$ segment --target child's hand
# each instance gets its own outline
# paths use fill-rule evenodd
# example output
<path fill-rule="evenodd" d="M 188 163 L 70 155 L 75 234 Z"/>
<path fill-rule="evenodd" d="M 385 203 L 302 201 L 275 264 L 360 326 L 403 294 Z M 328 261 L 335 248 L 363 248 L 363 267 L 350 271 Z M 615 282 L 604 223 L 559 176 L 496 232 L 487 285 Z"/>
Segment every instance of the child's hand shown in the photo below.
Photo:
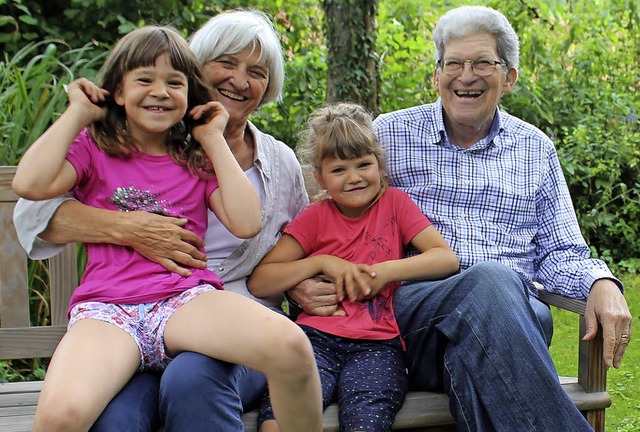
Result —
<path fill-rule="evenodd" d="M 65 87 L 69 101 L 69 108 L 76 107 L 80 108 L 77 112 L 84 116 L 87 124 L 103 119 L 107 111 L 106 107 L 102 106 L 107 96 L 109 96 L 109 92 L 97 86 L 85 78 L 81 78 L 74 81 Z"/>
<path fill-rule="evenodd" d="M 376 267 L 380 265 L 367 266 L 369 265 L 359 264 L 362 274 L 363 278 L 370 289 L 369 293 L 361 295 L 360 300 L 367 300 L 372 298 L 379 294 L 386 286 L 389 282 L 381 275 L 379 270 Z"/>
<path fill-rule="evenodd" d="M 192 137 L 201 144 L 206 142 L 208 136 L 218 134 L 223 134 L 229 117 L 229 114 L 221 103 L 215 101 L 211 101 L 206 104 L 197 106 L 191 109 L 189 114 L 194 121 L 194 125 L 192 129 Z"/>
<path fill-rule="evenodd" d="M 351 301 L 356 301 L 371 295 L 371 288 L 368 281 L 376 275 L 371 270 L 369 266 L 362 264 L 353 264 L 348 261 L 335 257 L 327 255 L 324 260 L 322 268 L 322 272 L 330 278 L 335 284 L 338 301 L 343 301 L 346 296 Z"/>

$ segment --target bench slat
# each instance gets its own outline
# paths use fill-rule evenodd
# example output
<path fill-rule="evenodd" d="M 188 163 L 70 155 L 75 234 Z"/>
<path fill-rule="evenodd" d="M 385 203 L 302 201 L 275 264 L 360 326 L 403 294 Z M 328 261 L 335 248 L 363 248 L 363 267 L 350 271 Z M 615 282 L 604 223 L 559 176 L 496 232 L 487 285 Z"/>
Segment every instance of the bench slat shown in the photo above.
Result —
<path fill-rule="evenodd" d="M 57 345 L 66 332 L 66 326 L 36 326 L 38 327 L 20 328 L 4 328 L 0 329 L 0 359 L 15 359 L 28 358 L 51 357 Z"/>
<path fill-rule="evenodd" d="M 0 202 L 17 202 L 18 197 L 13 190 L 11 186 L 16 170 L 16 166 L 0 166 Z"/>
<path fill-rule="evenodd" d="M 17 197 L 10 187 L 16 167 L 0 166 L 0 359 L 50 357 L 66 329 L 66 311 L 71 293 L 77 285 L 76 254 L 75 244 L 67 246 L 62 254 L 50 260 L 50 276 L 52 317 L 53 327 L 29 327 L 29 313 L 26 262 L 26 255 L 18 243 L 12 221 L 12 214 Z M 606 390 L 606 370 L 602 363 L 602 331 L 589 343 L 580 342 L 578 378 L 560 378 L 561 384 L 576 405 L 585 415 L 596 431 L 604 432 L 605 409 L 611 405 L 611 399 Z M 411 392 L 396 419 L 394 430 L 398 431 L 419 430 L 437 432 L 455 430 L 448 408 L 447 395 L 423 392 Z M 0 432 L 30 432 L 42 381 L 19 383 L 0 383 Z M 550 293 L 541 292 L 541 298 L 548 303 L 584 315 L 586 301 L 574 300 Z M 335 403 L 324 412 L 325 432 L 338 431 L 337 407 Z M 242 415 L 247 431 L 256 430 L 256 411 Z M 584 316 L 580 320 L 581 334 L 584 334 Z"/>
<path fill-rule="evenodd" d="M 34 383 L 18 383 L 0 384 L 0 431 L 11 430 L 17 432 L 26 432 L 30 429 L 37 402 L 37 396 L 41 386 L 41 382 Z M 394 424 L 394 430 L 400 430 L 424 427 L 450 425 L 453 421 L 448 408 L 448 398 L 443 394 L 424 392 L 410 392 Z M 564 389 L 581 411 L 605 408 L 611 405 L 611 398 L 607 392 L 586 393 L 575 378 L 562 378 L 561 382 Z M 324 412 L 324 432 L 339 432 L 337 404 L 333 404 Z M 253 411 L 242 415 L 246 431 L 256 430 L 257 413 Z M 21 427 L 14 429 L 5 429 L 4 426 L 20 417 Z M 25 422 L 25 418 L 30 420 Z"/>
<path fill-rule="evenodd" d="M 4 432 L 30 432 L 34 419 L 34 415 L 24 416 L 20 416 L 2 417 L 0 413 L 0 430 Z"/>
<path fill-rule="evenodd" d="M 0 327 L 20 327 L 29 325 L 29 301 L 27 277 L 27 263 L 26 254 L 19 243 L 12 220 L 14 203 L 8 202 L 0 202 L 0 233 L 2 233 L 2 241 L 0 249 Z"/>

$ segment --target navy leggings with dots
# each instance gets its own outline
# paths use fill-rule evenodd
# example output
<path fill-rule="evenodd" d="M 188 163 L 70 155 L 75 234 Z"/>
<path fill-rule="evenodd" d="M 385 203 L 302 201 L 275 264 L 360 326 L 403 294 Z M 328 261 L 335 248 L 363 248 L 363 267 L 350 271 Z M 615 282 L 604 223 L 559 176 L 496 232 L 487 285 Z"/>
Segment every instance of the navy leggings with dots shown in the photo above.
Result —
<path fill-rule="evenodd" d="M 306 326 L 301 326 L 309 338 L 313 346 L 322 384 L 324 409 L 337 399 L 339 407 L 340 431 L 363 431 L 380 432 L 391 431 L 394 420 L 404 401 L 407 391 L 407 375 L 402 346 L 400 339 L 378 341 L 343 338 L 328 334 Z M 258 424 L 274 418 L 268 395 L 264 399 L 258 418 Z"/>

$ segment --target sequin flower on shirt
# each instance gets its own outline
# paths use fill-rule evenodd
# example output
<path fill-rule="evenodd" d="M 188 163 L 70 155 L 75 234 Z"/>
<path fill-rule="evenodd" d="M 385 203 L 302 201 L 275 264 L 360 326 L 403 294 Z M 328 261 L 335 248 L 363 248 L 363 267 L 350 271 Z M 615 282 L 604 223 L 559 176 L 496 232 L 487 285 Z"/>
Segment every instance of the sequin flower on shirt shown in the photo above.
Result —
<path fill-rule="evenodd" d="M 158 200 L 158 194 L 154 194 L 148 191 L 138 189 L 133 186 L 127 187 L 117 187 L 112 196 L 108 201 L 116 205 L 119 210 L 127 212 L 132 211 L 143 211 L 170 216 L 174 215 L 167 207 L 167 200 Z"/>

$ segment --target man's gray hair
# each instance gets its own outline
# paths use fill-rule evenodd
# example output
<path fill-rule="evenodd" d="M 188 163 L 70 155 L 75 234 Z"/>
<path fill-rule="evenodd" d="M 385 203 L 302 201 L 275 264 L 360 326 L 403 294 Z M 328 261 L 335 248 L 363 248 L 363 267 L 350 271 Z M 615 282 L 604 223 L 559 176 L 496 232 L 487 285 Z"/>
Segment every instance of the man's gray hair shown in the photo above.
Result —
<path fill-rule="evenodd" d="M 434 30 L 433 37 L 435 48 L 435 62 L 442 60 L 446 44 L 452 40 L 459 39 L 478 32 L 487 32 L 493 34 L 497 37 L 497 48 L 499 57 L 506 62 L 507 68 L 513 67 L 517 69 L 519 65 L 519 39 L 513 28 L 505 16 L 497 10 L 483 6 L 463 6 L 449 11 L 440 18 Z"/>

